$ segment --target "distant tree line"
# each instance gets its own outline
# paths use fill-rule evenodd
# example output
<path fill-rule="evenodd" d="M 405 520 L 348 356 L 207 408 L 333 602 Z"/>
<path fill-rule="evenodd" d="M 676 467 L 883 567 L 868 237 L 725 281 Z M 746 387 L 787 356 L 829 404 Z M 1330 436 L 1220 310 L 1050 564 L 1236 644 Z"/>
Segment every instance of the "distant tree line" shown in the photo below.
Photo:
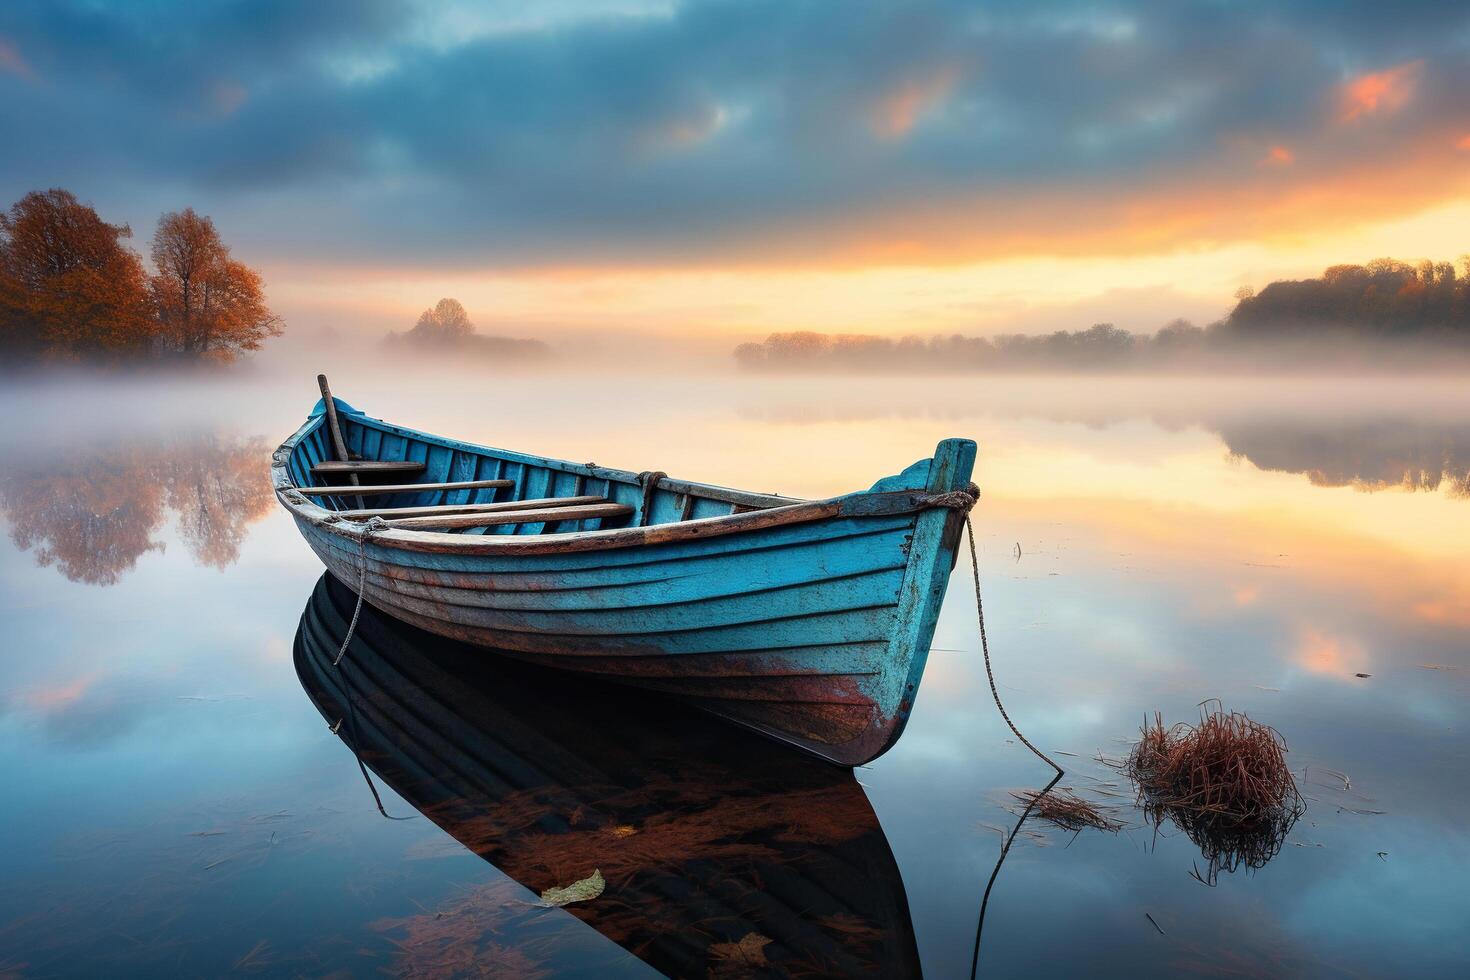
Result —
<path fill-rule="evenodd" d="M 1416 266 L 1389 258 L 1377 259 L 1365 265 L 1337 265 L 1326 269 L 1320 278 L 1293 281 L 1275 281 L 1256 293 L 1243 289 L 1228 322 L 1231 333 L 1245 339 L 1339 331 L 1367 338 L 1465 339 L 1470 333 L 1470 256 L 1462 256 L 1460 275 L 1452 262 L 1423 260 Z"/>
<path fill-rule="evenodd" d="M 21 364 L 51 361 L 121 362 L 166 359 L 230 361 L 282 332 L 282 321 L 265 304 L 261 275 L 233 258 L 210 219 L 188 208 L 160 216 L 151 241 L 152 274 L 146 271 L 140 256 L 123 242 L 133 234 L 127 225 L 111 225 L 67 190 L 53 189 L 29 193 L 0 215 L 0 363 Z"/>
<path fill-rule="evenodd" d="M 733 352 L 738 364 L 747 370 L 936 371 L 1139 369 L 1222 365 L 1271 354 L 1285 364 L 1336 362 L 1350 353 L 1389 348 L 1411 355 L 1452 350 L 1470 357 L 1470 256 L 1464 256 L 1459 274 L 1451 263 L 1425 261 L 1416 266 L 1390 259 L 1328 268 L 1319 279 L 1273 282 L 1257 293 L 1247 288 L 1237 293 L 1237 305 L 1227 317 L 1203 328 L 1178 318 L 1151 335 L 1133 333 L 1106 322 L 1082 330 L 1036 335 L 893 337 L 801 331 L 770 334 L 764 342 L 742 344 Z"/>
<path fill-rule="evenodd" d="M 424 311 L 413 328 L 403 333 L 390 332 L 384 340 L 384 346 L 391 350 L 428 355 L 444 355 L 492 357 L 510 360 L 540 360 L 551 354 L 549 346 L 540 340 L 483 335 L 477 332 L 462 304 L 454 298 L 442 298 L 435 307 Z"/>

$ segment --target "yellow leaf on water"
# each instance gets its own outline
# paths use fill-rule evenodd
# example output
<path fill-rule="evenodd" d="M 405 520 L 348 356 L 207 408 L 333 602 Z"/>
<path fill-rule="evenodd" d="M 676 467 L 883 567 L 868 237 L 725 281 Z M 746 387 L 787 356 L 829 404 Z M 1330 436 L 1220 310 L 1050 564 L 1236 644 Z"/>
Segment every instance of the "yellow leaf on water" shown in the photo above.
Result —
<path fill-rule="evenodd" d="M 587 901 L 599 897 L 604 891 L 605 881 L 600 873 L 600 869 L 595 869 L 591 876 L 577 881 L 565 887 L 553 887 L 542 892 L 540 905 L 544 907 L 560 907 L 574 902 Z"/>

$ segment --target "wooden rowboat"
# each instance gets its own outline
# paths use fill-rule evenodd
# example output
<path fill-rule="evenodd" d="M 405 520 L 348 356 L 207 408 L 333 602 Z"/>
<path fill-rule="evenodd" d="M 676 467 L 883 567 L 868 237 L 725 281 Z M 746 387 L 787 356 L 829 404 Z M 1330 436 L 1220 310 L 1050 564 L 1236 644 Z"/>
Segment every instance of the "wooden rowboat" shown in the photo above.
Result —
<path fill-rule="evenodd" d="M 276 494 L 324 565 L 381 611 L 437 634 L 496 649 L 523 659 L 663 691 L 839 764 L 859 765 L 881 754 L 900 736 L 912 708 L 968 509 L 978 493 L 969 482 L 976 452 L 971 440 L 945 439 L 933 455 L 863 491 L 823 500 L 800 500 L 466 444 L 373 419 L 328 394 L 273 455 L 272 474 Z"/>
<path fill-rule="evenodd" d="M 560 683 L 547 683 L 548 670 L 483 655 L 483 649 L 439 638 L 365 607 L 349 640 L 355 596 L 337 580 L 324 574 L 306 604 L 293 648 L 297 676 L 327 723 L 373 773 L 459 843 L 535 893 L 601 871 L 607 893 L 565 909 L 666 976 L 919 976 L 920 964 L 904 884 L 879 820 L 853 774 L 724 725 L 668 698 L 632 690 L 609 700 L 606 685 L 562 674 Z M 489 885 L 467 892 L 463 904 L 400 923 L 410 936 L 432 933 L 428 951 L 437 963 L 481 961 L 489 944 L 512 942 L 528 957 L 552 956 L 526 972 L 590 976 L 627 975 L 628 971 L 574 959 L 586 942 L 522 942 L 526 932 L 545 938 L 545 913 Z M 401 945 L 409 973 L 422 945 Z M 340 669 L 332 666 L 345 640 L 348 649 Z M 392 816 L 405 815 L 390 797 Z"/>

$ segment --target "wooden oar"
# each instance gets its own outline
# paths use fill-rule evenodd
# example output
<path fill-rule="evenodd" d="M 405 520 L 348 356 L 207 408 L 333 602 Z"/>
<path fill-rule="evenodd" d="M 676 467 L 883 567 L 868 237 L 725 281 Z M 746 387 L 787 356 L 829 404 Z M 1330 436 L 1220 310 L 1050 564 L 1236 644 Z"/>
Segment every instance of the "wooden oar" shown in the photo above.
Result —
<path fill-rule="evenodd" d="M 485 514 L 468 514 L 404 518 L 387 522 L 390 528 L 409 530 L 457 529 L 508 524 L 549 523 L 596 518 L 626 517 L 633 512 L 632 506 L 620 504 L 597 504 L 581 506 L 557 507 Z"/>
<path fill-rule="evenodd" d="M 373 508 L 357 510 L 345 510 L 337 512 L 342 518 L 359 519 L 376 516 L 388 518 L 404 518 L 418 516 L 441 516 L 451 514 L 489 513 L 606 503 L 606 498 L 597 494 L 563 498 L 538 498 L 523 500 L 481 503 L 429 505 L 391 508 Z"/>
<path fill-rule="evenodd" d="M 383 474 L 400 473 L 411 474 L 423 472 L 426 468 L 425 462 L 414 460 L 350 460 L 348 461 L 325 461 L 314 465 L 312 469 L 314 474 L 333 475 L 349 474 L 355 482 L 357 473 L 374 473 Z"/>
<path fill-rule="evenodd" d="M 325 374 L 319 374 L 317 379 L 324 404 L 334 452 L 339 461 L 348 462 L 350 458 L 340 427 L 334 399 L 331 393 Z M 349 485 L 358 486 L 359 480 L 356 473 L 348 472 Z M 364 499 L 358 495 L 355 499 L 359 508 L 364 507 Z"/>
<path fill-rule="evenodd" d="M 496 488 L 508 488 L 514 486 L 514 481 L 506 479 L 489 479 L 483 480 L 434 483 L 375 485 L 364 489 L 370 490 L 370 495 L 391 494 L 403 494 L 423 492 L 450 491 L 465 489 Z M 342 496 L 341 487 L 306 487 L 297 489 L 301 494 L 309 496 Z"/>

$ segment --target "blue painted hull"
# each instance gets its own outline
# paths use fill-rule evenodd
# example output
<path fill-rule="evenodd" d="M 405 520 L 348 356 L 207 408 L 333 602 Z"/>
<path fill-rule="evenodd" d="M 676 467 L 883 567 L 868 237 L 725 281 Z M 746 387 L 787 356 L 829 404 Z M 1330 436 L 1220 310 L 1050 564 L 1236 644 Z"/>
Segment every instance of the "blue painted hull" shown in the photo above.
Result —
<path fill-rule="evenodd" d="M 325 566 L 381 611 L 431 632 L 528 660 L 663 691 L 843 765 L 864 763 L 893 745 L 910 714 L 965 517 L 952 498 L 969 483 L 975 444 L 948 439 L 935 454 L 864 492 L 816 502 L 770 497 L 469 445 L 372 420 L 340 404 L 349 450 L 367 459 L 425 461 L 424 482 L 510 479 L 512 487 L 441 491 L 392 500 L 392 506 L 484 502 L 592 494 L 631 506 L 633 514 L 604 526 L 601 520 L 474 528 L 456 534 L 403 530 L 369 532 L 361 522 L 336 518 L 331 497 L 313 503 L 292 490 L 315 485 L 310 468 L 328 456 L 320 416 L 314 416 L 277 451 L 273 471 L 278 495 Z M 370 487 L 352 493 L 373 501 Z"/>

